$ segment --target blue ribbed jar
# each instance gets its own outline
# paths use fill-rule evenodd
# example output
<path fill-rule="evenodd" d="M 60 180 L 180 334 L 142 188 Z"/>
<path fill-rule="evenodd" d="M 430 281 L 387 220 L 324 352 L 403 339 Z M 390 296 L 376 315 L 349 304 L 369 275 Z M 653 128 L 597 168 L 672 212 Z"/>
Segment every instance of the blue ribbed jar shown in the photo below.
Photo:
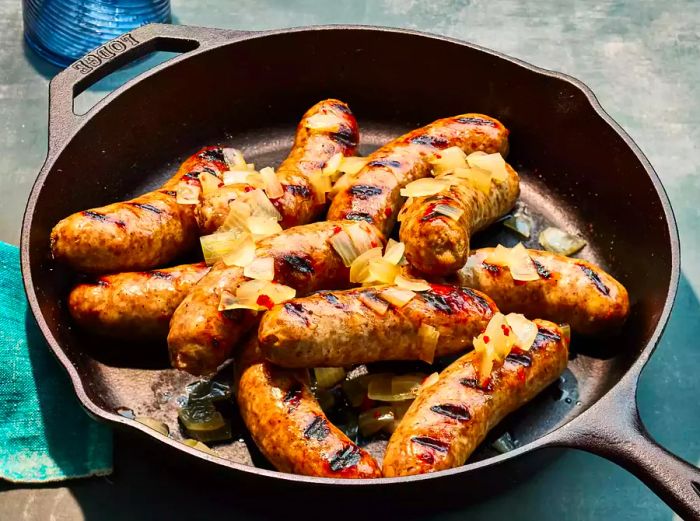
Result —
<path fill-rule="evenodd" d="M 60 66 L 66 66 L 111 39 L 142 25 L 155 22 L 170 23 L 170 0 L 23 0 L 24 34 L 28 45 L 44 58 Z"/>

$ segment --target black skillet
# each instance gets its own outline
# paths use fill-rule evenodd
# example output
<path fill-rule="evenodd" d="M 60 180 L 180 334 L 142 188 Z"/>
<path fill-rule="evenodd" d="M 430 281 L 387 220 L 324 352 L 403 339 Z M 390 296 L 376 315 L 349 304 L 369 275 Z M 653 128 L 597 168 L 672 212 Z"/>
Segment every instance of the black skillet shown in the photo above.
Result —
<path fill-rule="evenodd" d="M 138 429 L 195 461 L 230 470 L 230 479 L 271 490 L 319 488 L 325 493 L 344 491 L 428 497 L 426 491 L 459 492 L 459 497 L 478 495 L 494 482 L 509 482 L 536 469 L 555 447 L 574 447 L 606 457 L 633 472 L 675 510 L 686 518 L 700 518 L 700 471 L 657 445 L 642 426 L 635 403 L 637 378 L 657 344 L 669 316 L 678 285 L 680 254 L 676 225 L 667 196 L 652 167 L 632 140 L 601 108 L 591 91 L 578 81 L 460 41 L 403 30 L 342 26 L 306 28 L 254 33 L 179 26 L 150 25 L 111 42 L 59 74 L 50 85 L 49 154 L 31 193 L 23 222 L 21 251 L 24 282 L 33 313 L 52 350 L 67 370 L 80 400 L 91 414 L 109 423 Z M 523 175 L 523 199 L 540 223 L 549 223 L 584 236 L 589 244 L 581 255 L 603 266 L 626 285 L 633 301 L 631 317 L 618 337 L 590 340 L 574 337 L 574 353 L 562 385 L 566 401 L 543 396 L 509 419 L 506 426 L 521 446 L 501 456 L 482 452 L 466 466 L 429 475 L 358 482 L 304 477 L 275 472 L 241 442 L 220 449 L 229 459 L 209 457 L 115 413 L 120 406 L 173 421 L 173 397 L 188 378 L 158 364 L 141 363 L 143 352 L 129 355 L 130 346 L 119 345 L 123 358 L 112 356 L 71 325 L 63 302 L 74 277 L 49 259 L 49 231 L 58 220 L 76 211 L 129 197 L 159 184 L 179 162 L 205 143 L 235 144 L 258 164 L 275 164 L 286 154 L 296 122 L 305 109 L 322 98 L 333 96 L 348 102 L 360 121 L 363 153 L 408 130 L 441 117 L 475 110 L 500 118 L 512 132 L 510 160 Z M 184 53 L 125 84 L 82 117 L 72 113 L 73 98 L 99 79 L 125 64 L 156 50 Z M 497 230 L 480 237 L 481 242 L 514 242 L 514 238 Z"/>

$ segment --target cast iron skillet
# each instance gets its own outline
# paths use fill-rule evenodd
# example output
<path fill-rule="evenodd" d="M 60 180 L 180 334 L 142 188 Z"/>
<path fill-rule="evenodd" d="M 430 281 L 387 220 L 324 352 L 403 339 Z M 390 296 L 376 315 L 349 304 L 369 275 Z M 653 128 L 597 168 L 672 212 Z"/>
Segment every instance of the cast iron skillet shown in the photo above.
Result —
<path fill-rule="evenodd" d="M 256 33 L 153 24 L 114 41 L 60 73 L 50 84 L 49 154 L 33 188 L 24 217 L 21 248 L 23 276 L 32 311 L 53 352 L 68 371 L 79 399 L 91 414 L 110 423 L 139 429 L 171 448 L 232 471 L 231 476 L 261 487 L 292 488 L 314 484 L 326 491 L 380 490 L 408 496 L 428 491 L 483 491 L 492 481 L 510 482 L 535 469 L 552 447 L 573 447 L 601 455 L 632 471 L 683 517 L 700 517 L 700 471 L 654 443 L 641 423 L 635 403 L 636 381 L 659 340 L 670 313 L 679 279 L 679 240 L 670 204 L 656 173 L 633 141 L 602 109 L 589 89 L 578 81 L 460 41 L 403 30 L 346 26 L 318 27 Z M 423 476 L 363 481 L 320 479 L 274 472 L 242 443 L 221 450 L 232 460 L 210 457 L 114 413 L 118 406 L 129 406 L 141 413 L 173 420 L 172 397 L 188 378 L 162 366 L 137 363 L 144 355 L 107 357 L 101 346 L 72 327 L 63 302 L 74 277 L 49 259 L 49 230 L 58 220 L 76 211 L 133 196 L 160 183 L 187 156 L 206 143 L 234 144 L 259 164 L 275 164 L 286 154 L 296 122 L 307 107 L 330 95 L 348 102 L 360 122 L 363 153 L 413 128 L 438 118 L 474 110 L 500 118 L 512 132 L 510 160 L 523 175 L 523 199 L 538 219 L 583 235 L 590 242 L 583 256 L 602 265 L 625 284 L 632 298 L 632 313 L 621 335 L 608 339 L 573 339 L 575 353 L 561 386 L 565 401 L 543 396 L 509 419 L 506 426 L 522 446 L 504 455 L 482 454 L 463 467 Z M 122 86 L 82 117 L 72 113 L 73 98 L 100 78 L 131 61 L 157 49 L 184 53 Z M 481 237 L 481 243 L 515 242 L 512 236 L 494 230 Z M 122 354 L 138 348 L 121 345 Z"/>

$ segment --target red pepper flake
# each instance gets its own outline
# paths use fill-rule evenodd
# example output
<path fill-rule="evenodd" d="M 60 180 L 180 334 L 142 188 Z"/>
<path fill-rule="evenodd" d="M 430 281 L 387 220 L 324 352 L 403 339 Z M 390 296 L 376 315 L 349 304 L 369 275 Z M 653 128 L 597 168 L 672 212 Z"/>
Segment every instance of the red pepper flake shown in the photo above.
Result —
<path fill-rule="evenodd" d="M 274 303 L 270 297 L 266 295 L 263 294 L 258 296 L 256 303 L 261 306 L 268 308 L 266 309 L 271 309 L 274 305 Z"/>
<path fill-rule="evenodd" d="M 501 327 L 503 332 L 506 337 L 509 336 L 510 330 L 507 325 L 502 324 Z"/>
<path fill-rule="evenodd" d="M 525 370 L 524 367 L 520 366 L 519 368 L 518 366 L 517 374 L 518 380 L 521 382 L 525 382 L 526 378 Z"/>
<path fill-rule="evenodd" d="M 488 344 L 490 340 L 490 338 L 488 336 L 484 335 L 483 340 L 485 344 Z"/>
<path fill-rule="evenodd" d="M 514 281 L 514 285 L 518 286 L 522 286 L 526 284 L 527 281 L 515 280 Z"/>
<path fill-rule="evenodd" d="M 392 209 L 388 207 L 387 207 L 384 212 L 386 217 L 390 217 L 392 214 Z"/>
<path fill-rule="evenodd" d="M 517 346 L 513 346 L 511 350 L 511 353 L 515 355 L 520 355 L 524 354 L 524 350 Z"/>
<path fill-rule="evenodd" d="M 374 240 L 372 240 L 371 243 L 371 245 L 373 248 L 378 246 L 378 243 Z"/>
<path fill-rule="evenodd" d="M 340 233 L 342 231 L 340 226 L 335 226 L 333 229 L 333 231 L 334 235 Z"/>

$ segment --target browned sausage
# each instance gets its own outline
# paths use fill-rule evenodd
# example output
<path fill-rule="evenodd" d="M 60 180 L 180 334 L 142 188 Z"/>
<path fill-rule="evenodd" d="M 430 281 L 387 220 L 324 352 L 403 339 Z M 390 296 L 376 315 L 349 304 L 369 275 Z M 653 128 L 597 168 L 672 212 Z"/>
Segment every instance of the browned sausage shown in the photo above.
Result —
<path fill-rule="evenodd" d="M 477 151 L 506 153 L 508 145 L 507 137 L 508 132 L 502 124 L 496 120 L 479 114 L 465 114 L 439 120 L 398 138 L 383 146 L 369 156 L 367 164 L 346 187 L 335 195 L 328 213 L 328 219 L 348 219 L 365 221 L 374 224 L 386 237 L 390 233 L 403 200 L 400 190 L 412 181 L 429 175 L 431 170 L 430 161 L 443 149 L 456 146 L 468 154 Z"/>
<path fill-rule="evenodd" d="M 128 339 L 138 338 L 147 339 L 164 339 L 167 335 L 169 321 L 175 309 L 189 291 L 208 271 L 209 267 L 202 263 L 197 263 L 144 272 L 129 272 L 102 276 L 92 283 L 83 283 L 76 286 L 71 292 L 68 299 L 68 307 L 71 315 L 77 324 L 93 332 L 112 337 Z"/>
<path fill-rule="evenodd" d="M 462 465 L 491 429 L 507 415 L 519 408 L 556 380 L 566 368 L 568 356 L 568 339 L 558 325 L 537 319 L 538 334 L 530 351 L 511 353 L 500 367 L 494 370 L 487 385 L 481 388 L 478 381 L 476 352 L 471 352 L 460 358 L 443 371 L 436 382 L 420 391 L 390 439 L 383 462 L 383 474 L 387 477 L 405 476 L 438 471 Z"/>
<path fill-rule="evenodd" d="M 316 104 L 305 113 L 297 128 L 294 144 L 288 156 L 277 170 L 277 176 L 284 190 L 282 197 L 270 199 L 282 216 L 281 227 L 286 228 L 314 221 L 324 209 L 326 205 L 315 201 L 309 175 L 323 169 L 330 158 L 339 153 L 349 157 L 355 154 L 359 138 L 357 123 L 348 106 L 341 101 L 334 99 L 327 99 Z M 246 185 L 222 186 L 219 191 L 207 196 L 197 210 L 197 220 L 203 234 L 214 233 L 223 222 L 228 212 L 230 202 L 246 189 Z M 320 115 L 326 119 L 322 128 L 309 128 L 313 118 Z"/>
<path fill-rule="evenodd" d="M 322 292 L 275 306 L 263 316 L 258 332 L 258 337 L 267 359 L 280 366 L 293 368 L 302 367 L 342 366 L 386 360 L 422 360 L 432 363 L 433 357 L 457 353 L 471 346 L 473 338 L 482 333 L 497 308 L 488 296 L 473 290 L 454 286 L 432 285 L 430 290 L 418 293 L 406 304 L 400 308 L 390 305 L 382 316 L 362 301 L 376 301 L 385 305 L 380 293 L 391 286 L 383 285 L 342 291 Z M 419 335 L 421 325 L 433 326 L 440 332 L 436 346 L 428 348 Z"/>
<path fill-rule="evenodd" d="M 510 166 L 506 165 L 508 176 L 503 182 L 492 178 L 490 192 L 487 194 L 471 185 L 467 180 L 457 178 L 452 186 L 434 195 L 414 198 L 406 203 L 403 212 L 399 238 L 406 244 L 405 256 L 407 260 L 421 272 L 432 275 L 444 275 L 455 272 L 465 265 L 469 252 L 469 239 L 472 234 L 485 228 L 507 212 L 515 203 L 519 194 L 519 176 Z M 459 219 L 455 220 L 436 211 L 437 205 L 444 205 L 463 211 Z"/>
<path fill-rule="evenodd" d="M 226 266 L 219 261 L 211 270 L 191 291 L 176 310 L 171 321 L 168 343 L 173 366 L 194 374 L 210 374 L 230 356 L 235 345 L 258 320 L 251 312 L 240 310 L 218 312 L 218 308 L 223 288 L 233 292 L 245 279 L 242 268 Z M 256 256 L 272 256 L 275 260 L 275 281 L 296 289 L 298 295 L 302 296 L 321 289 L 340 288 L 349 286 L 349 270 L 329 242 L 330 238 L 341 231 L 358 224 L 350 221 L 325 221 L 302 226 L 294 227 L 260 241 L 256 251 Z M 381 245 L 381 239 L 373 226 L 366 223 L 358 223 L 370 239 L 373 247 Z"/>
<path fill-rule="evenodd" d="M 181 181 L 199 186 L 198 174 L 205 170 L 218 176 L 228 168 L 221 147 L 205 147 L 185 161 L 174 176 L 159 189 L 130 200 L 76 213 L 60 221 L 53 229 L 51 235 L 51 247 L 53 258 L 81 272 L 98 273 L 145 270 L 165 265 L 196 244 L 198 234 L 193 205 L 177 204 L 176 199 L 176 188 Z"/>
<path fill-rule="evenodd" d="M 555 321 L 569 324 L 574 331 L 586 334 L 595 334 L 613 330 L 622 325 L 629 313 L 629 300 L 627 291 L 619 282 L 596 265 L 580 259 L 566 257 L 545 251 L 527 250 L 539 274 L 539 280 L 523 282 L 513 280 L 507 267 L 485 263 L 482 259 L 492 252 L 493 248 L 474 250 L 469 262 L 457 273 L 459 284 L 483 291 L 490 296 L 504 313 L 516 312 L 531 316 L 540 316 Z"/>
<path fill-rule="evenodd" d="M 269 461 L 280 471 L 311 476 L 337 478 L 366 478 L 381 477 L 379 466 L 367 452 L 357 446 L 341 431 L 329 422 L 308 386 L 308 374 L 304 371 L 292 371 L 278 368 L 264 361 L 257 348 L 257 341 L 253 338 L 244 349 L 240 360 L 241 374 L 238 386 L 237 398 L 242 418 L 256 444 Z"/>

